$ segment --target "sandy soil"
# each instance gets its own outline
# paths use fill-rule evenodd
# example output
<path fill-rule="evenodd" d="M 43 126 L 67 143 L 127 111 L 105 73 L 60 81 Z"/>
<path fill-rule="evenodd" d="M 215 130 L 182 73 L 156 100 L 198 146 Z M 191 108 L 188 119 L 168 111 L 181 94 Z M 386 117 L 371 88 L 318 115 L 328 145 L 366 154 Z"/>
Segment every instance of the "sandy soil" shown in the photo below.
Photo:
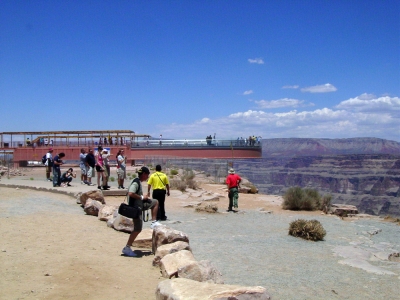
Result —
<path fill-rule="evenodd" d="M 159 269 L 152 266 L 153 255 L 146 249 L 141 249 L 144 255 L 140 258 L 132 258 L 121 256 L 121 250 L 128 238 L 128 234 L 116 231 L 107 227 L 105 223 L 92 216 L 87 216 L 71 196 L 28 190 L 19 190 L 0 187 L 0 266 L 0 299 L 154 299 L 156 287 L 159 281 L 164 280 L 160 275 Z M 278 213 L 291 213 L 280 210 L 282 198 L 277 196 L 240 194 L 239 209 L 257 209 L 261 208 Z M 200 178 L 199 183 L 204 190 L 222 194 L 221 200 L 217 203 L 221 212 L 225 212 L 228 202 L 226 189 L 223 185 L 211 184 Z M 182 205 L 186 202 L 179 198 L 180 192 L 174 191 L 166 202 L 167 211 L 180 210 L 184 209 L 194 213 L 194 208 L 183 208 Z M 32 209 L 22 214 L 18 213 L 18 207 L 27 207 L 36 204 L 26 200 L 31 199 L 53 199 L 57 205 L 37 203 L 41 209 Z M 109 197 L 105 199 L 108 204 L 118 205 L 122 201 L 121 197 Z M 30 171 L 29 176 L 41 178 L 43 170 Z M 319 212 L 310 212 L 310 214 L 319 214 Z M 64 204 L 61 208 L 57 204 Z"/>

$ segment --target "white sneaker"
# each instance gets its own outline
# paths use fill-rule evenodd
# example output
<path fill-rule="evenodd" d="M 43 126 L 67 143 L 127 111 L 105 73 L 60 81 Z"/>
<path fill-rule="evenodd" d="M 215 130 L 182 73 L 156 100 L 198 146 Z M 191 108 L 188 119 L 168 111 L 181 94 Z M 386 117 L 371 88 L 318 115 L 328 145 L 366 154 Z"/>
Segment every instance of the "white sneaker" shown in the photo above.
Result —
<path fill-rule="evenodd" d="M 122 253 L 126 256 L 132 257 L 136 257 L 137 255 L 130 247 L 126 246 L 122 249 Z"/>
<path fill-rule="evenodd" d="M 151 229 L 153 229 L 158 226 L 162 225 L 160 222 L 156 221 L 152 221 L 151 226 L 150 225 Z"/>

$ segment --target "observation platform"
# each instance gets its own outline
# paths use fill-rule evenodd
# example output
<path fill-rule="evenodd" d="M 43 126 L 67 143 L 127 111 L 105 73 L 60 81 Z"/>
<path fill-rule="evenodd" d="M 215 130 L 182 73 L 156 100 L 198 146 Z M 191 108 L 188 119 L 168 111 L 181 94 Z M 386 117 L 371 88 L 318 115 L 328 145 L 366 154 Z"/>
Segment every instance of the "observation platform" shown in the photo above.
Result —
<path fill-rule="evenodd" d="M 0 132 L 0 160 L 11 161 L 14 167 L 41 166 L 41 158 L 47 152 L 49 148 L 53 148 L 53 156 L 63 151 L 66 155 L 65 159 L 66 163 L 79 163 L 80 148 L 88 149 L 90 147 L 96 151 L 99 145 L 109 150 L 111 157 L 111 163 L 116 160 L 115 156 L 120 149 L 124 149 L 128 164 L 133 165 L 138 161 L 145 163 L 147 157 L 153 157 L 157 156 L 164 157 L 195 158 L 219 158 L 223 159 L 238 158 L 260 158 L 262 154 L 261 143 L 246 143 L 240 140 L 218 139 L 156 139 L 146 134 L 138 134 L 130 130 L 104 130 L 100 131 L 55 131 L 33 132 Z"/>

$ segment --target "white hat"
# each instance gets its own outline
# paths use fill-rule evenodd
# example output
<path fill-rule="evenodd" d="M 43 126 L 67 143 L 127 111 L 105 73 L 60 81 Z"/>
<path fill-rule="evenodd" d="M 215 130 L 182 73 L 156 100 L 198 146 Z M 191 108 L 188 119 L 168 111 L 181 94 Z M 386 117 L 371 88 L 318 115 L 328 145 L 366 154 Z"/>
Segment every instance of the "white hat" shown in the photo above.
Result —
<path fill-rule="evenodd" d="M 231 174 L 234 174 L 235 172 L 233 168 L 230 168 L 228 172 Z"/>

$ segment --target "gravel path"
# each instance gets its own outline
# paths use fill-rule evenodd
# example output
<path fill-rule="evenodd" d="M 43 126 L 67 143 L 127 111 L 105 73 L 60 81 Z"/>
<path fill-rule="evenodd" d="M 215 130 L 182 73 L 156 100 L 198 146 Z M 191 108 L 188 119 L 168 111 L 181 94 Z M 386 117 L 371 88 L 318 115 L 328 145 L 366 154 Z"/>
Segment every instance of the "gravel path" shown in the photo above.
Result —
<path fill-rule="evenodd" d="M 174 229 L 182 231 L 188 234 L 193 253 L 197 260 L 210 260 L 221 271 L 226 284 L 257 285 L 265 287 L 274 299 L 399 299 L 400 273 L 400 263 L 388 261 L 387 258 L 390 253 L 400 252 L 400 226 L 383 221 L 369 220 L 344 221 L 332 216 L 322 216 L 313 217 L 320 221 L 327 232 L 324 242 L 311 242 L 289 236 L 288 231 L 289 223 L 297 218 L 312 219 L 309 215 L 294 213 L 292 217 L 285 214 L 269 214 L 251 210 L 245 210 L 238 213 L 201 214 L 193 212 L 193 209 L 188 208 L 168 211 L 169 222 L 162 222 Z M 0 216 L 30 214 L 32 210 L 45 208 L 52 211 L 61 211 L 66 214 L 82 214 L 81 208 L 73 202 L 58 201 L 54 194 L 45 197 L 32 193 L 31 199 L 37 206 L 22 206 L 12 202 L 4 203 L 0 212 Z"/>
<path fill-rule="evenodd" d="M 168 215 L 172 221 L 167 225 L 188 234 L 193 252 L 197 260 L 210 260 L 223 275 L 226 284 L 257 285 L 265 287 L 275 299 L 399 299 L 400 273 L 400 263 L 378 259 L 375 255 L 400 252 L 400 227 L 395 224 L 373 220 L 361 220 L 347 222 L 335 217 L 323 216 L 317 217 L 327 232 L 324 242 L 312 242 L 297 238 L 288 235 L 289 222 L 299 218 L 310 219 L 310 217 L 297 214 L 292 217 L 276 214 L 267 214 L 255 211 L 246 211 L 243 213 L 227 214 L 172 213 Z M 374 236 L 368 233 L 379 229 L 383 230 Z M 361 257 L 354 257 L 360 250 L 365 255 Z M 352 263 L 358 267 L 351 267 L 348 263 Z"/>

